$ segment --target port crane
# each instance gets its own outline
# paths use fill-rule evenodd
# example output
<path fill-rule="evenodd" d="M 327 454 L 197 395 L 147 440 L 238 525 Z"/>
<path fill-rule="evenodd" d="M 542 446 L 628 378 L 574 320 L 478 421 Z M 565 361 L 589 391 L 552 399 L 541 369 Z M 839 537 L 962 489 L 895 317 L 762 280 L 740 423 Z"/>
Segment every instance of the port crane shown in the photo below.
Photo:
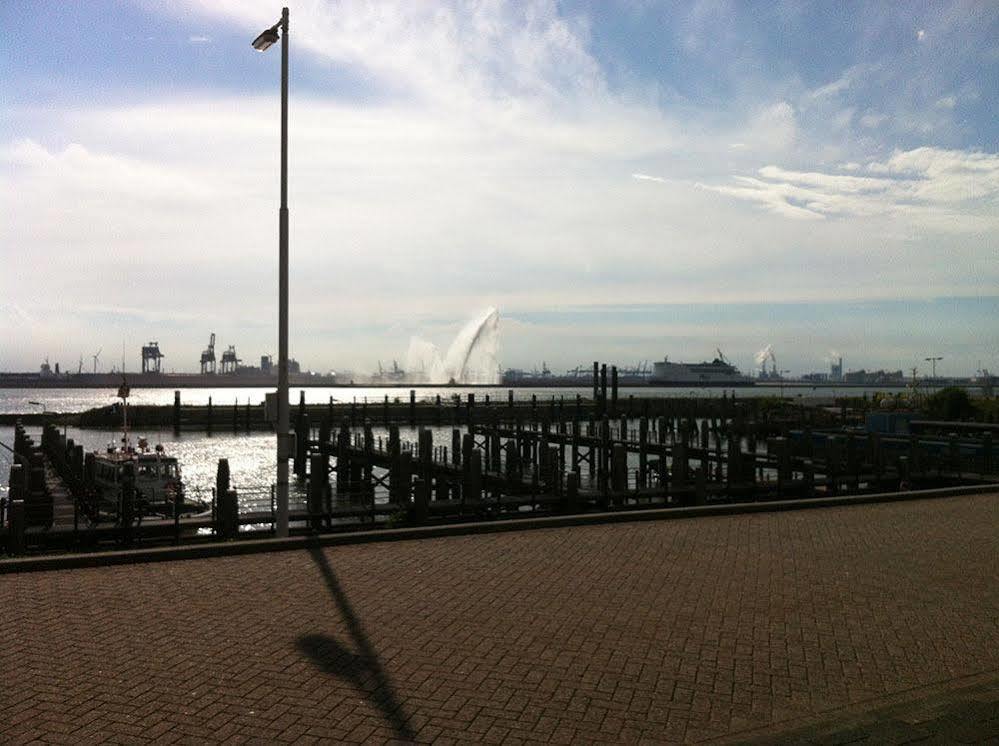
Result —
<path fill-rule="evenodd" d="M 238 365 L 242 360 L 238 358 L 234 345 L 230 345 L 226 351 L 222 353 L 221 364 L 221 374 L 235 374 L 237 370 Z"/>
<path fill-rule="evenodd" d="M 932 356 L 927 358 L 926 356 L 925 361 L 930 362 L 932 367 L 932 371 L 931 375 L 932 379 L 936 379 L 936 363 L 944 358 L 941 356 Z"/>
<path fill-rule="evenodd" d="M 215 343 L 216 336 L 213 331 L 210 336 L 210 341 L 206 350 L 201 353 L 200 363 L 201 367 L 201 374 L 216 374 L 216 368 Z"/>

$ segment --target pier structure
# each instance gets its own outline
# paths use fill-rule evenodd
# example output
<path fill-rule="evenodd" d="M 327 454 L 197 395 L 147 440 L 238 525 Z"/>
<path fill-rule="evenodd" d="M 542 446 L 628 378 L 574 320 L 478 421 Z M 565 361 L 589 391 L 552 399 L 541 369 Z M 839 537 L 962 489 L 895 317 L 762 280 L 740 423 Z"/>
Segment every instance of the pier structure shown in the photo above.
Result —
<path fill-rule="evenodd" d="M 838 422 L 845 414 L 800 407 L 774 412 L 761 407 L 758 400 L 624 399 L 618 417 L 602 414 L 604 401 L 539 400 L 494 402 L 487 393 L 480 403 L 470 394 L 465 401 L 417 403 L 412 392 L 408 402 L 306 405 L 303 392 L 292 416 L 296 435 L 292 466 L 298 487 L 291 499 L 290 518 L 294 532 L 336 531 L 358 526 L 413 525 L 507 518 L 825 498 L 997 482 L 997 460 L 990 426 L 955 431 L 958 423 L 936 423 L 936 433 L 892 435 L 846 428 Z M 11 498 L 4 507 L 10 517 L 0 535 L 7 552 L 107 543 L 199 541 L 211 536 L 228 538 L 270 532 L 275 520 L 274 488 L 241 486 L 225 460 L 212 494 L 183 498 L 175 505 L 153 505 L 124 477 L 118 490 L 98 489 L 93 478 L 93 458 L 49 423 L 37 446 L 21 424 L 14 429 L 18 458 L 11 472 Z M 240 431 L 251 428 L 251 408 L 238 404 L 215 407 L 209 402 L 207 427 Z M 171 410 L 176 419 L 181 408 L 178 395 Z"/>

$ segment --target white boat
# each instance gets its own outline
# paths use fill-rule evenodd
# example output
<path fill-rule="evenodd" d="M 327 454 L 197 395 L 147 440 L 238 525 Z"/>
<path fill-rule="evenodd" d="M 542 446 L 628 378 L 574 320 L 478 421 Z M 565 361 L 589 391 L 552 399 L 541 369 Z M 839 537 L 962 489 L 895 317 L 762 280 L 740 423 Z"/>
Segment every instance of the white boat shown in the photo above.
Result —
<path fill-rule="evenodd" d="M 135 490 L 141 501 L 153 507 L 155 513 L 157 507 L 172 506 L 179 496 L 182 501 L 184 491 L 180 466 L 175 457 L 166 455 L 161 445 L 150 451 L 144 438 L 140 439 L 138 448 L 133 448 L 125 442 L 120 448 L 109 447 L 106 452 L 95 454 L 95 483 L 108 494 L 115 494 L 121 487 L 124 464 L 132 464 Z"/>
<path fill-rule="evenodd" d="M 95 452 L 94 481 L 106 499 L 116 503 L 120 493 L 126 464 L 132 464 L 135 493 L 140 514 L 173 515 L 178 505 L 181 513 L 202 512 L 210 507 L 197 501 L 184 502 L 184 487 L 180 465 L 175 457 L 167 455 L 160 443 L 151 449 L 145 438 L 139 438 L 137 446 L 133 446 L 129 438 L 127 410 L 128 386 L 124 379 L 117 395 L 122 399 L 123 419 L 123 429 L 120 445 L 110 444 L 104 452 Z"/>
<path fill-rule="evenodd" d="M 719 356 L 710 362 L 691 363 L 671 362 L 667 358 L 660 362 L 655 362 L 648 382 L 653 385 L 664 386 L 745 386 L 754 385 L 754 380 L 740 373 L 737 368 L 729 363 L 719 351 Z"/>

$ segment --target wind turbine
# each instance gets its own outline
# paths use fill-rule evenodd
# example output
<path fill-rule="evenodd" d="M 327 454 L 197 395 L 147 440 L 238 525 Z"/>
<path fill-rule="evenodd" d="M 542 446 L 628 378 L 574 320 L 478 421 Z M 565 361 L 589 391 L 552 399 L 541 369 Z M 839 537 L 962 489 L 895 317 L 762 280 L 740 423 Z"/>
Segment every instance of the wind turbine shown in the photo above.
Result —
<path fill-rule="evenodd" d="M 100 348 L 97 353 L 92 356 L 93 360 L 93 373 L 96 374 L 97 370 L 97 366 L 98 360 L 103 348 Z"/>

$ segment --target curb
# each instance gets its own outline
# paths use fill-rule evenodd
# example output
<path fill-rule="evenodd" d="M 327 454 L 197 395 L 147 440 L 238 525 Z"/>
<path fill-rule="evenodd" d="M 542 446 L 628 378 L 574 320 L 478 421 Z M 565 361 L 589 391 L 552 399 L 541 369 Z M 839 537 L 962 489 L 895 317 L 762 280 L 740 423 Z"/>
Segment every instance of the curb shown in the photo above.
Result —
<path fill-rule="evenodd" d="M 462 523 L 435 526 L 386 529 L 282 538 L 251 539 L 189 545 L 17 558 L 0 560 L 0 574 L 90 568 L 167 561 L 175 561 L 350 545 L 581 526 L 775 512 L 944 498 L 957 496 L 984 495 L 999 491 L 999 484 L 859 495 L 747 503 L 633 510 Z"/>

